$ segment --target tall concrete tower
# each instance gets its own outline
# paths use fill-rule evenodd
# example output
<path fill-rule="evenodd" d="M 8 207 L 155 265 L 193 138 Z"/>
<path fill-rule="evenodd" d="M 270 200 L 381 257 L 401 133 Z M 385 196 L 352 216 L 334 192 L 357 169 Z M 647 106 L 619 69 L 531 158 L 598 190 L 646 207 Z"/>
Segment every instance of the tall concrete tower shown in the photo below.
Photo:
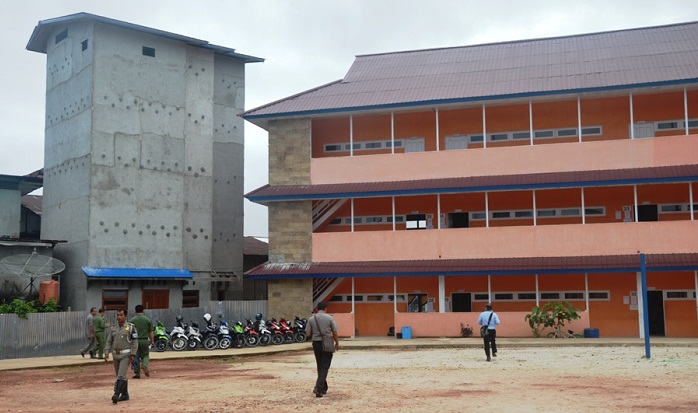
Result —
<path fill-rule="evenodd" d="M 241 298 L 243 227 L 243 167 L 244 145 L 243 120 L 236 115 L 244 110 L 245 63 L 264 61 L 201 40 L 85 13 L 81 13 L 38 22 L 26 49 L 47 54 L 44 181 L 42 238 L 68 241 L 56 249 L 54 254 L 68 266 L 61 279 L 61 304 L 77 309 L 103 306 L 132 308 L 141 302 L 147 308 L 195 306 L 204 301 Z"/>

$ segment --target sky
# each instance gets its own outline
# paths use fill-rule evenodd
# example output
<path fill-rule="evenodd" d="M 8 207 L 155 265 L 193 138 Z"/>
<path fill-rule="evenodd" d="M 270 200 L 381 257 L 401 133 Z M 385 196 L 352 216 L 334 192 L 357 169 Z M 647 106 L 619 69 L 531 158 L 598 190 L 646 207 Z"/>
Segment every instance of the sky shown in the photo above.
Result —
<path fill-rule="evenodd" d="M 245 0 L 0 0 L 0 48 L 3 58 L 0 67 L 0 174 L 24 175 L 43 167 L 46 55 L 25 50 L 34 28 L 39 21 L 81 12 L 85 12 L 204 40 L 212 44 L 236 49 L 239 53 L 264 58 L 265 62 L 246 65 L 246 110 L 343 78 L 357 55 L 457 46 L 561 36 L 694 21 L 698 21 L 698 10 L 693 0 L 619 0 L 551 1 L 499 0 Z M 266 131 L 246 121 L 245 128 L 245 193 L 268 183 L 268 140 Z M 245 200 L 245 236 L 268 236 L 267 208 Z"/>

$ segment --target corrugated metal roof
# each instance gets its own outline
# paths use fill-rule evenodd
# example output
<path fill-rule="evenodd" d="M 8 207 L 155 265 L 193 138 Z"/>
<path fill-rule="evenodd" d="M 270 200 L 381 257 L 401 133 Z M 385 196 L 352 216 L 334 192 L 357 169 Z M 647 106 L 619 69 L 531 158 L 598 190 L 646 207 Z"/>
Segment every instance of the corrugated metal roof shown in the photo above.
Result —
<path fill-rule="evenodd" d="M 520 96 L 529 96 L 694 82 L 698 79 L 698 22 L 570 36 L 446 48 L 357 56 L 344 79 L 245 112 L 242 116 L 254 123 L 265 125 L 265 119 L 277 117 L 337 112 L 344 110 L 361 110 L 403 107 L 428 104 L 442 104 Z"/>
<path fill-rule="evenodd" d="M 338 184 L 274 186 L 266 185 L 245 195 L 251 202 L 264 202 L 290 200 L 308 200 L 357 197 L 367 197 L 447 193 L 456 193 L 553 188 L 565 188 L 676 182 L 698 181 L 698 165 L 683 165 L 646 168 L 546 173 L 466 177 L 387 182 L 369 182 Z"/>
<path fill-rule="evenodd" d="M 42 205 L 43 197 L 40 195 L 25 195 L 21 197 L 21 205 L 28 209 L 40 217 L 42 214 Z"/>
<path fill-rule="evenodd" d="M 265 263 L 246 272 L 246 276 L 261 279 L 298 278 L 377 277 L 390 276 L 430 276 L 439 275 L 456 276 L 479 275 L 591 273 L 637 272 L 641 270 L 640 254 L 631 255 L 546 257 L 516 257 L 481 259 L 381 261 L 347 262 L 279 263 Z M 681 271 L 698 270 L 698 254 L 694 253 L 684 254 L 646 254 L 646 271 Z"/>
<path fill-rule="evenodd" d="M 246 255 L 263 256 L 267 256 L 269 251 L 269 247 L 268 243 L 257 239 L 251 236 L 245 236 L 243 239 L 243 254 Z"/>
<path fill-rule="evenodd" d="M 92 278 L 101 278 L 105 279 L 109 278 L 130 279 L 194 279 L 193 273 L 185 269 L 171 269 L 149 268 L 118 268 L 96 267 L 81 267 L 86 276 Z"/>
<path fill-rule="evenodd" d="M 235 52 L 235 49 L 215 45 L 211 44 L 207 41 L 147 27 L 135 24 L 82 12 L 74 14 L 40 21 L 35 28 L 26 47 L 28 50 L 42 53 L 46 53 L 47 42 L 55 27 L 72 23 L 83 21 L 92 21 L 119 27 L 181 42 L 191 46 L 211 50 L 215 53 L 243 60 L 247 63 L 258 62 L 263 62 L 264 59 Z"/>

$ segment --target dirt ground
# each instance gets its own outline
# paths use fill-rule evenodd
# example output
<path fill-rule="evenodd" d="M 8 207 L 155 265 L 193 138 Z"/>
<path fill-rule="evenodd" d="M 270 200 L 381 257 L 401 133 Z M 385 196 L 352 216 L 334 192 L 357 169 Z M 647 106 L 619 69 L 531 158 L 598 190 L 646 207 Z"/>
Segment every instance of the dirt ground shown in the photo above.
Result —
<path fill-rule="evenodd" d="M 289 353 L 248 357 L 234 357 L 200 360 L 156 360 L 151 363 L 151 377 L 129 381 L 131 401 L 111 404 L 114 374 L 112 365 L 100 364 L 76 367 L 2 372 L 0 379 L 0 412 L 215 412 L 260 411 L 293 412 L 297 411 L 328 412 L 580 412 L 697 412 L 698 406 L 698 348 L 690 347 L 653 348 L 651 360 L 644 359 L 644 349 L 636 347 L 575 347 L 571 348 L 500 348 L 498 357 L 488 364 L 481 349 L 375 350 L 345 350 L 335 354 L 329 378 L 329 392 L 325 398 L 315 398 L 311 391 L 316 376 L 312 352 Z"/>

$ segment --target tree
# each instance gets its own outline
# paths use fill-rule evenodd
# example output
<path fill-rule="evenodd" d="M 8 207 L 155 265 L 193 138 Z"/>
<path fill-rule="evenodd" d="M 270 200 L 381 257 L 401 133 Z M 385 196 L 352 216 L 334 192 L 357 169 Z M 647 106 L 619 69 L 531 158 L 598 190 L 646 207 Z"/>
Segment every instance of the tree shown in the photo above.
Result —
<path fill-rule="evenodd" d="M 561 330 L 565 325 L 569 321 L 581 318 L 576 308 L 570 302 L 549 302 L 540 307 L 536 306 L 532 309 L 531 313 L 526 315 L 525 318 L 532 330 L 534 337 L 540 337 L 542 331 L 546 328 L 552 328 L 556 330 Z"/>

